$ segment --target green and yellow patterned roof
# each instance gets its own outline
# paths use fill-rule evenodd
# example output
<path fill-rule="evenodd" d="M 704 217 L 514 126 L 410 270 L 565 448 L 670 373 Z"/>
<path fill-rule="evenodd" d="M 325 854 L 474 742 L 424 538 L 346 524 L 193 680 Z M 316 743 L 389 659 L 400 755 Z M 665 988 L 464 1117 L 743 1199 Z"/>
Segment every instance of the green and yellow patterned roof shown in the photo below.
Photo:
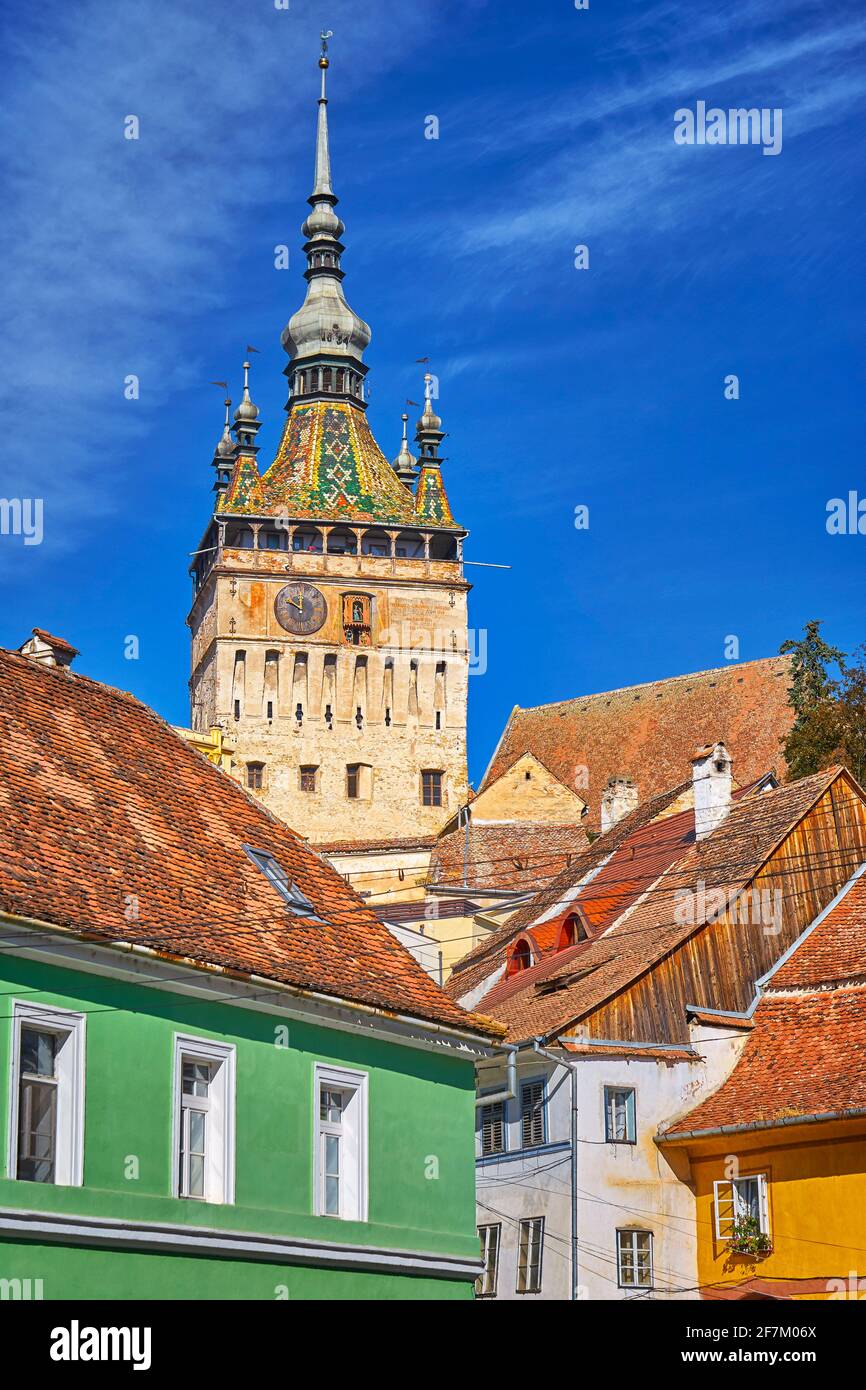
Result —
<path fill-rule="evenodd" d="M 421 469 L 416 496 L 404 486 L 376 443 L 364 411 L 344 401 L 320 401 L 293 405 L 273 464 L 260 476 L 253 458 L 241 457 L 237 461 L 229 487 L 219 500 L 219 512 L 262 516 L 288 514 L 294 518 L 416 526 L 420 521 L 453 528 L 455 524 L 441 480 L 426 475 L 438 474 L 438 469 Z"/>

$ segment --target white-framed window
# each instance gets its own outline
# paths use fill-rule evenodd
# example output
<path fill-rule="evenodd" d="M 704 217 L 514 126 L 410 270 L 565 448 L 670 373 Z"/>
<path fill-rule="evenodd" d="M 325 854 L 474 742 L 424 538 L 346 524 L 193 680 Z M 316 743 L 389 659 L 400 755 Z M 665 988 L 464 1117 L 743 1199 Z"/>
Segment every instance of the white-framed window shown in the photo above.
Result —
<path fill-rule="evenodd" d="M 506 1148 L 505 1138 L 506 1134 L 505 1113 L 504 1102 L 498 1101 L 481 1107 L 480 1131 L 481 1135 L 481 1156 L 487 1156 L 505 1152 Z"/>
<path fill-rule="evenodd" d="M 315 1125 L 314 1181 L 316 1214 L 347 1220 L 366 1221 L 368 1204 L 367 1099 L 367 1074 L 316 1063 L 314 1085 Z"/>
<path fill-rule="evenodd" d="M 481 1248 L 481 1256 L 484 1266 L 482 1274 L 475 1280 L 475 1293 L 477 1298 L 492 1297 L 496 1295 L 501 1234 L 501 1224 L 490 1224 L 477 1227 Z"/>
<path fill-rule="evenodd" d="M 521 1087 L 521 1137 L 522 1147 L 527 1148 L 543 1144 L 545 1140 L 545 1085 L 543 1080 L 534 1080 L 523 1083 Z"/>
<path fill-rule="evenodd" d="M 8 1137 L 8 1177 L 22 1180 L 77 1187 L 83 1183 L 84 1126 L 85 1018 L 84 1013 L 12 1000 L 12 1043 Z"/>
<path fill-rule="evenodd" d="M 769 1237 L 770 1232 L 767 1182 L 767 1175 L 762 1173 L 730 1179 L 714 1181 L 715 1230 L 718 1241 L 727 1241 L 733 1237 L 735 1224 L 749 1218 L 754 1219 L 758 1224 L 758 1230 Z"/>
<path fill-rule="evenodd" d="M 234 1200 L 235 1134 L 235 1046 L 177 1033 L 174 1042 L 173 1196 L 221 1204 L 232 1204 Z"/>
<path fill-rule="evenodd" d="M 618 1283 L 621 1288 L 649 1289 L 653 1288 L 653 1266 L 652 1233 L 645 1230 L 619 1229 L 616 1234 L 617 1240 L 617 1255 Z"/>
<path fill-rule="evenodd" d="M 612 1087 L 604 1086 L 605 1137 L 607 1143 L 626 1143 L 635 1144 L 636 1138 L 635 1092 L 633 1088 Z"/>
<path fill-rule="evenodd" d="M 516 1291 L 520 1294 L 541 1292 L 542 1283 L 542 1265 L 544 1220 L 543 1216 L 520 1220 L 519 1229 L 517 1283 Z"/>

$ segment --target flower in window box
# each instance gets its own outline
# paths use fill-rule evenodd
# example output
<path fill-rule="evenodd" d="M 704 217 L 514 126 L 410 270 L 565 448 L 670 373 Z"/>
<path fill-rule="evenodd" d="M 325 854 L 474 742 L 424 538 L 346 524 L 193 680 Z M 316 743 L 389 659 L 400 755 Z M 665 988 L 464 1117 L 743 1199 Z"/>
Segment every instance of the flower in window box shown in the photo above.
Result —
<path fill-rule="evenodd" d="M 760 1258 L 772 1253 L 772 1245 L 769 1237 L 761 1228 L 758 1218 L 750 1215 L 741 1217 L 734 1222 L 727 1244 L 730 1252 Z"/>

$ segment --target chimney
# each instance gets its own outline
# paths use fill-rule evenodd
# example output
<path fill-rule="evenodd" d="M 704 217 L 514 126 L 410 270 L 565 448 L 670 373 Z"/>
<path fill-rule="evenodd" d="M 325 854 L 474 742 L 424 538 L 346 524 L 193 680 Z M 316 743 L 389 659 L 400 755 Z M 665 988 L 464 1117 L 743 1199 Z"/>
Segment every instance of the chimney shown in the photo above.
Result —
<path fill-rule="evenodd" d="M 610 777 L 602 795 L 601 804 L 601 829 L 602 835 L 635 809 L 638 804 L 638 790 L 633 781 L 625 777 Z"/>
<path fill-rule="evenodd" d="M 701 840 L 713 832 L 726 818 L 731 808 L 732 792 L 732 760 L 724 744 L 720 741 L 713 745 L 707 745 L 698 749 L 692 759 L 695 823 L 696 840 Z"/>
<path fill-rule="evenodd" d="M 67 667 L 71 665 L 75 657 L 79 654 L 77 649 L 63 639 L 56 637 L 42 629 L 33 628 L 31 637 L 24 642 L 18 650 L 20 654 L 29 658 L 38 664 Z"/>

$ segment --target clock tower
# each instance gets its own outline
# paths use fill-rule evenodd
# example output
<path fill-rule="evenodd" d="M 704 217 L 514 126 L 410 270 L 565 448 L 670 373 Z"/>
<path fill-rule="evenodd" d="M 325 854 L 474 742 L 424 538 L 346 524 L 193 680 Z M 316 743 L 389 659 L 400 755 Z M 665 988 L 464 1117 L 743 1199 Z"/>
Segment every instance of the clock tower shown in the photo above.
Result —
<path fill-rule="evenodd" d="M 331 179 L 326 85 L 327 41 L 323 40 L 313 193 L 304 225 L 307 296 L 282 333 L 289 390 L 285 426 L 273 461 L 262 469 L 258 456 L 259 412 L 250 395 L 248 363 L 241 402 L 230 422 L 230 402 L 215 454 L 214 511 L 193 563 L 191 707 L 194 733 L 218 727 L 235 743 L 234 774 L 279 817 L 312 841 L 391 839 L 436 833 L 467 800 L 466 721 L 469 657 L 462 529 L 453 518 L 443 482 L 439 450 L 444 434 L 428 374 L 415 455 L 409 449 L 405 414 L 401 450 L 390 464 L 372 435 L 366 412 L 364 355 L 371 329 L 350 307 L 343 292 L 343 228 Z"/>

